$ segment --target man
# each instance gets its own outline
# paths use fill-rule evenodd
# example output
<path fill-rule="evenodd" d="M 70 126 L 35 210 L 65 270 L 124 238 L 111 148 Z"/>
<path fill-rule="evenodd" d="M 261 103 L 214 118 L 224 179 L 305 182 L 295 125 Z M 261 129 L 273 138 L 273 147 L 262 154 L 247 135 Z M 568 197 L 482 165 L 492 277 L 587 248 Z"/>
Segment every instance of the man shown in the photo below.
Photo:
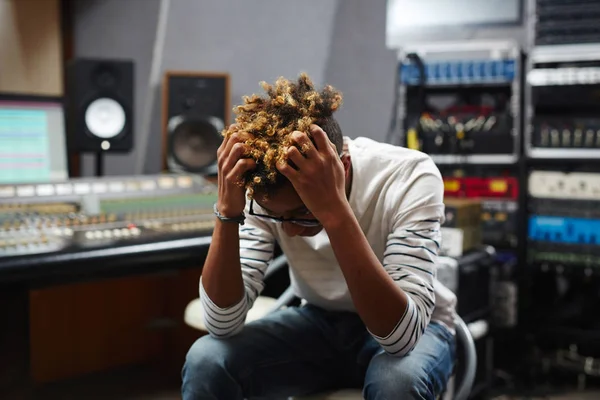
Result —
<path fill-rule="evenodd" d="M 210 335 L 200 338 L 190 349 L 183 370 L 182 398 L 232 400 L 256 397 L 280 397 L 304 395 L 341 387 L 362 387 L 365 399 L 433 399 L 442 392 L 452 371 L 455 348 L 453 319 L 456 297 L 434 278 L 440 239 L 440 225 L 444 217 L 443 184 L 439 171 L 426 154 L 365 139 L 346 140 L 332 114 L 341 105 L 341 94 L 328 85 L 319 93 L 304 73 L 296 83 L 280 78 L 274 87 L 263 83 L 267 95 L 247 97 L 244 105 L 237 107 L 236 123 L 225 131 L 223 143 L 218 152 L 219 198 L 214 211 L 218 217 L 200 283 L 200 294 Z M 245 325 L 245 315 L 264 286 L 263 278 L 277 241 L 289 261 L 291 283 L 305 305 L 287 308 Z"/>

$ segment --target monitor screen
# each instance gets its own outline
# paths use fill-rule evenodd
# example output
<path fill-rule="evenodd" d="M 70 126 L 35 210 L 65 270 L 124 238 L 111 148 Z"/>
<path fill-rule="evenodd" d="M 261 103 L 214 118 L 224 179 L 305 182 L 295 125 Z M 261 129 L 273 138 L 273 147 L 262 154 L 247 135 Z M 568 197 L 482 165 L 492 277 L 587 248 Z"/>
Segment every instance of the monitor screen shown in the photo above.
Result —
<path fill-rule="evenodd" d="M 505 25 L 520 25 L 522 18 L 522 0 L 388 0 L 387 9 L 387 32 L 388 36 L 396 32 L 435 30 L 456 27 Z"/>
<path fill-rule="evenodd" d="M 0 184 L 48 182 L 64 180 L 68 178 L 66 139 L 64 113 L 62 101 L 58 98 L 11 95 L 0 94 Z"/>

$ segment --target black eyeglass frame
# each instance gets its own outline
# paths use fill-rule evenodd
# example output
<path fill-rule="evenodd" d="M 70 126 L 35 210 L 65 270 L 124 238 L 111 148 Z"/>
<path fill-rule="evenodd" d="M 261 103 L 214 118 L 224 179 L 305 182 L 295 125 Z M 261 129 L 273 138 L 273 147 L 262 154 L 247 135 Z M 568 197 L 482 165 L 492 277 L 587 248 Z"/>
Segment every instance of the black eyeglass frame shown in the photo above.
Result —
<path fill-rule="evenodd" d="M 318 220 L 312 219 L 285 218 L 262 214 L 258 214 L 254 212 L 253 207 L 254 200 L 252 199 L 249 206 L 249 214 L 253 216 L 265 219 L 274 222 L 282 223 L 285 222 L 293 223 L 300 226 L 307 227 L 317 227 L 322 226 Z"/>

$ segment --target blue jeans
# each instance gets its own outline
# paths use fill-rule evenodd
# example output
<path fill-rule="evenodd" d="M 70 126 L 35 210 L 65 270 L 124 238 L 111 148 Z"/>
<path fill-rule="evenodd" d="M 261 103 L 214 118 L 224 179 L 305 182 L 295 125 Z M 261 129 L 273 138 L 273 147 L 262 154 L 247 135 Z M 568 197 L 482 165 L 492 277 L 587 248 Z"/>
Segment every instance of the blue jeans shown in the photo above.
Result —
<path fill-rule="evenodd" d="M 306 395 L 339 388 L 363 388 L 363 394 L 366 400 L 424 399 L 433 400 L 442 392 L 452 372 L 455 355 L 455 338 L 445 327 L 435 323 L 431 323 L 413 351 L 404 357 L 393 357 L 387 354 L 368 332 L 356 313 L 327 311 L 310 305 L 283 309 L 246 325 L 238 335 L 224 339 L 215 339 L 207 335 L 197 340 L 189 350 L 182 373 L 182 400 L 214 399 L 219 400 L 240 400 L 246 398 L 281 398 Z"/>

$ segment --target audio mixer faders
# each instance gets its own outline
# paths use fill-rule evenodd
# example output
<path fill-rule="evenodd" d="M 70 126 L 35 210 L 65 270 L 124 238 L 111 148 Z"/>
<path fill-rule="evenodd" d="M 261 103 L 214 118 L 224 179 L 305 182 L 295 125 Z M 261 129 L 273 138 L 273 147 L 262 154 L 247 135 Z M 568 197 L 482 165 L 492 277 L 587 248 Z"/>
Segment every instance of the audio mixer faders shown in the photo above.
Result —
<path fill-rule="evenodd" d="M 210 234 L 214 225 L 213 205 L 217 197 L 216 186 L 199 177 L 184 175 L 159 175 L 155 176 L 126 177 L 95 179 L 77 179 L 59 183 L 47 184 L 0 185 L 0 257 L 68 251 L 74 247 L 86 249 L 124 244 L 131 242 L 150 242 L 188 236 Z"/>

